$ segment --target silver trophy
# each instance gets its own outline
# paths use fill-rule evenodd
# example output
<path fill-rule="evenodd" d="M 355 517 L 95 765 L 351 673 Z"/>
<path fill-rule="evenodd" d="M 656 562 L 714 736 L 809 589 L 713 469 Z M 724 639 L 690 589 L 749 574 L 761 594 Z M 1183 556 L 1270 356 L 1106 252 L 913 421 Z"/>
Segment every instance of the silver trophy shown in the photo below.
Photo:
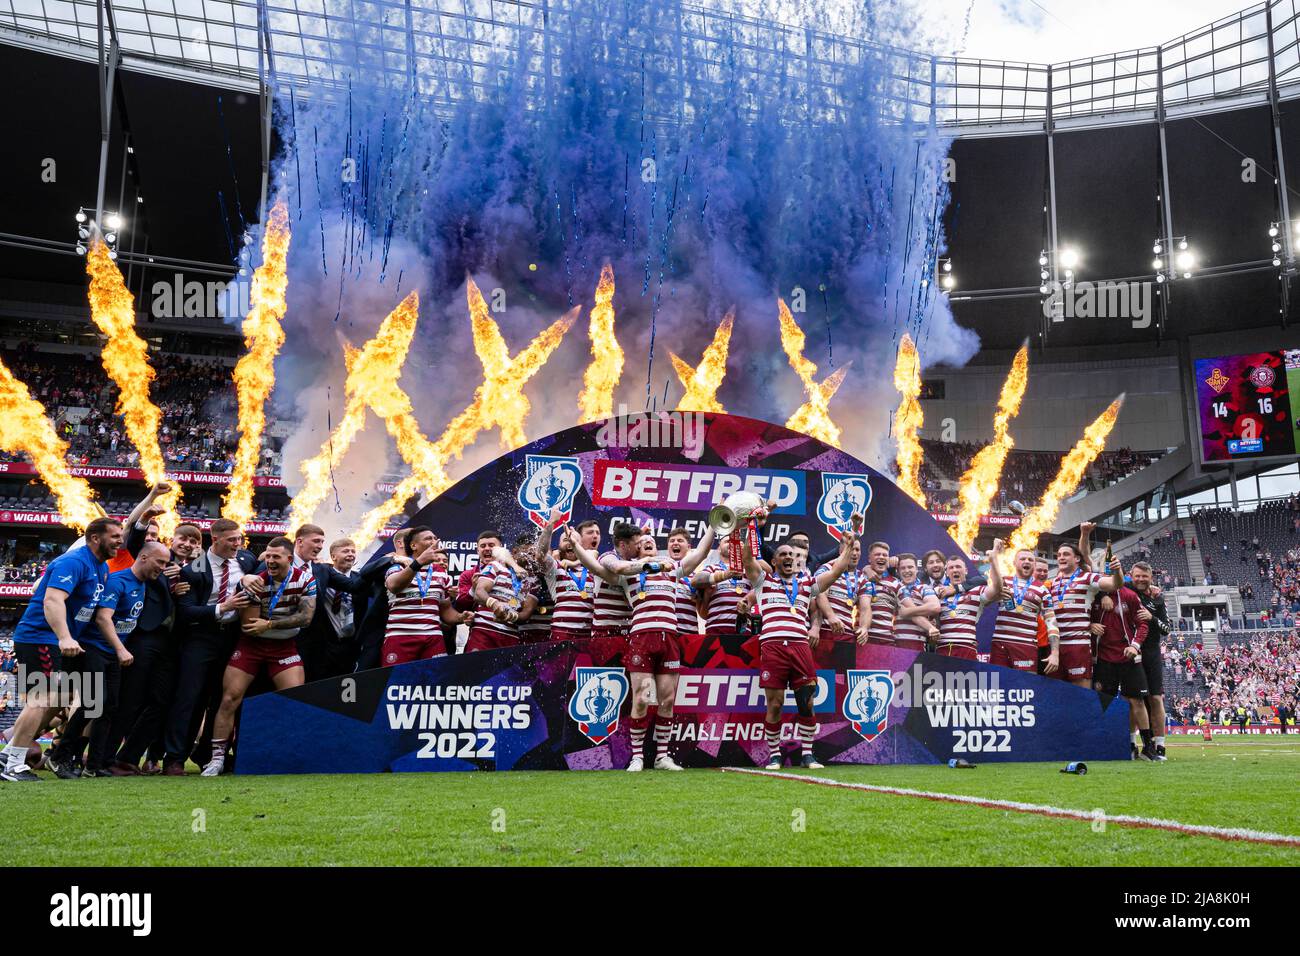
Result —
<path fill-rule="evenodd" d="M 759 557 L 759 547 L 756 520 L 766 514 L 764 501 L 757 493 L 741 491 L 730 495 L 709 511 L 707 520 L 711 528 L 719 535 L 728 535 L 728 565 L 733 570 L 743 570 L 742 549 L 747 545 L 755 558 Z"/>

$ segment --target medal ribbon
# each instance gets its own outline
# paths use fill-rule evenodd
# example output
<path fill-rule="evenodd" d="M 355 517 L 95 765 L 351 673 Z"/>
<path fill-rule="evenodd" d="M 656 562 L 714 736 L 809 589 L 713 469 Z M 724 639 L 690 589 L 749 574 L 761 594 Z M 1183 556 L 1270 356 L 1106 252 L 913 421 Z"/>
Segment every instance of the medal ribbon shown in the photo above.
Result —
<path fill-rule="evenodd" d="M 292 575 L 292 567 L 285 577 L 276 593 L 270 600 L 268 610 L 268 614 L 273 613 L 275 608 L 283 594 L 289 580 Z"/>

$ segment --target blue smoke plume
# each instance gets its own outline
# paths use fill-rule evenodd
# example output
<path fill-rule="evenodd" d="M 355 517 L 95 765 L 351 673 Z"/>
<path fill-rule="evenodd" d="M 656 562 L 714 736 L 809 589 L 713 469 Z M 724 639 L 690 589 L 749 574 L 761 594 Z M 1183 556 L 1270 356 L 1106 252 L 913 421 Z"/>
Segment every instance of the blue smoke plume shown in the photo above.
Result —
<path fill-rule="evenodd" d="M 342 394 L 341 338 L 360 344 L 408 290 L 421 292 L 421 329 L 402 379 L 431 438 L 466 404 L 479 380 L 464 295 L 467 273 L 504 309 L 495 313 L 513 352 L 574 304 L 584 306 L 583 317 L 527 391 L 535 397 L 529 437 L 572 425 L 588 347 L 585 316 L 603 262 L 615 268 L 617 331 L 628 358 L 616 399 L 633 409 L 673 406 L 681 393 L 667 351 L 695 364 L 724 312 L 737 308 L 729 369 L 718 397 L 731 412 L 783 422 L 805 398 L 779 343 L 776 298 L 791 304 L 822 377 L 850 361 L 854 366 L 832 405 L 846 449 L 871 462 L 887 458 L 893 360 L 901 333 L 913 334 L 925 363 L 964 363 L 978 347 L 974 334 L 957 326 L 932 277 L 945 245 L 940 219 L 949 196 L 943 175 L 949 142 L 901 98 L 929 96 L 905 79 L 929 69 L 851 39 L 718 14 L 670 0 L 551 0 L 534 7 L 497 2 L 520 26 L 498 27 L 455 13 L 408 6 L 406 19 L 356 30 L 353 43 L 331 43 L 332 75 L 279 96 L 275 121 L 285 147 L 274 180 L 288 201 L 295 234 L 290 258 L 290 340 L 278 364 L 280 412 L 303 422 L 286 451 L 285 472 L 292 486 L 298 458 L 314 453 L 326 433 L 326 388 L 337 416 Z M 906 6 L 874 4 L 839 25 L 850 35 L 916 37 Z M 470 463 L 496 455 L 496 435 L 480 438 Z M 370 486 L 352 471 L 343 476 L 354 498 Z"/>

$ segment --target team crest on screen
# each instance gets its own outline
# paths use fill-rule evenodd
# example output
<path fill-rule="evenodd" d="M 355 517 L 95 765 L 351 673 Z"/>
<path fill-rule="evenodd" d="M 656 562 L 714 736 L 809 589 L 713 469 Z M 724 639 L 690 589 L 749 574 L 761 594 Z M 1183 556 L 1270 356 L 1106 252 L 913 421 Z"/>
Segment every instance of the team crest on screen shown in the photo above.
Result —
<path fill-rule="evenodd" d="M 890 670 L 850 670 L 846 672 L 847 685 L 842 707 L 843 714 L 856 732 L 869 742 L 884 732 L 888 725 L 888 715 L 895 689 Z"/>
<path fill-rule="evenodd" d="M 578 725 L 581 732 L 596 744 L 601 744 L 617 731 L 620 708 L 627 696 L 630 687 L 624 668 L 578 667 L 576 671 L 576 686 L 569 703 L 569 715 Z"/>
<path fill-rule="evenodd" d="M 573 503 L 579 490 L 583 484 L 583 474 L 576 458 L 536 455 L 528 454 L 526 458 L 526 476 L 518 491 L 518 503 L 529 515 L 531 521 L 540 527 L 545 522 L 553 509 L 560 509 L 560 521 L 567 521 L 571 516 Z"/>
<path fill-rule="evenodd" d="M 816 508 L 818 518 L 837 541 L 852 528 L 852 515 L 857 514 L 864 515 L 871 502 L 873 494 L 866 475 L 852 474 L 822 473 L 822 493 Z"/>
<path fill-rule="evenodd" d="M 1265 364 L 1254 368 L 1250 371 L 1249 378 L 1252 383 L 1258 388 L 1269 388 L 1274 384 L 1275 378 L 1275 373 L 1273 369 Z"/>

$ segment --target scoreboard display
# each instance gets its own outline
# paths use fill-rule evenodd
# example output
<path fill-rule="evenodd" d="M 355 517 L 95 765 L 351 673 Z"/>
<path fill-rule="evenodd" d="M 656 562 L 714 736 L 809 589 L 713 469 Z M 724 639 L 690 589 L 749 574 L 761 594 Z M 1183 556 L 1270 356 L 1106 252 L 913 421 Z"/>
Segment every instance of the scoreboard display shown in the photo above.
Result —
<path fill-rule="evenodd" d="M 1300 385 L 1300 349 L 1198 359 L 1194 362 L 1202 444 L 1202 461 L 1221 462 L 1294 455 L 1300 446 L 1300 401 L 1293 403 L 1291 397 Z"/>

